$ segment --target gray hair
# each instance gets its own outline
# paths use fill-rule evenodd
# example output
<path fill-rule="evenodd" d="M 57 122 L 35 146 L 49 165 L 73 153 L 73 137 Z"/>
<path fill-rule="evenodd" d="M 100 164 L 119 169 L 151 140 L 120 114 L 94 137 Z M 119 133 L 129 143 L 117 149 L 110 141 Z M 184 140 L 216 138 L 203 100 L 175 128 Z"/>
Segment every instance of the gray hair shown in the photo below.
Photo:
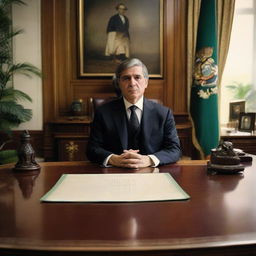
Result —
<path fill-rule="evenodd" d="M 119 80 L 122 72 L 127 69 L 135 66 L 139 66 L 142 67 L 142 71 L 143 71 L 144 78 L 148 79 L 149 77 L 147 68 L 143 62 L 136 58 L 131 58 L 133 59 L 128 59 L 119 64 L 119 65 L 116 70 L 115 74 L 115 78 L 116 76 L 117 80 Z"/>

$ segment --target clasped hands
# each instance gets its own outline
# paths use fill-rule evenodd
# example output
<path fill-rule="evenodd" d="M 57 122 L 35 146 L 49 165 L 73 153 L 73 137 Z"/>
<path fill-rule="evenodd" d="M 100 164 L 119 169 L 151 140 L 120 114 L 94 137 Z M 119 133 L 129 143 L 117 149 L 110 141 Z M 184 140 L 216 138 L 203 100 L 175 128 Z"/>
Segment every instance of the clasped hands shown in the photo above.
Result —
<path fill-rule="evenodd" d="M 115 154 L 112 155 L 109 160 L 109 164 L 119 167 L 130 168 L 136 169 L 141 168 L 148 167 L 153 165 L 153 162 L 149 156 L 139 154 L 139 150 L 135 150 L 131 149 L 129 150 L 124 150 L 123 153 L 119 155 Z"/>

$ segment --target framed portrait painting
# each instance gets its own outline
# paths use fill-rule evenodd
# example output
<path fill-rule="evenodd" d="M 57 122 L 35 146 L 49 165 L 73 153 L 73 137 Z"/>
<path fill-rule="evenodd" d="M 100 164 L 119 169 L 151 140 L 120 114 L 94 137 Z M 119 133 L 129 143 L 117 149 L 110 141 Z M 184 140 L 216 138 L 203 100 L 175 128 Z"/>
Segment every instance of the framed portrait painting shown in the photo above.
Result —
<path fill-rule="evenodd" d="M 138 58 L 147 66 L 150 77 L 157 77 L 161 78 L 163 75 L 163 0 L 124 0 L 119 2 L 115 0 L 79 0 L 79 11 L 78 15 L 79 33 L 79 72 L 81 77 L 88 77 L 111 76 L 113 75 L 118 64 L 128 58 Z"/>
<path fill-rule="evenodd" d="M 238 130 L 241 131 L 246 132 L 250 132 L 254 131 L 255 127 L 255 113 L 240 113 L 239 121 L 239 125 Z"/>

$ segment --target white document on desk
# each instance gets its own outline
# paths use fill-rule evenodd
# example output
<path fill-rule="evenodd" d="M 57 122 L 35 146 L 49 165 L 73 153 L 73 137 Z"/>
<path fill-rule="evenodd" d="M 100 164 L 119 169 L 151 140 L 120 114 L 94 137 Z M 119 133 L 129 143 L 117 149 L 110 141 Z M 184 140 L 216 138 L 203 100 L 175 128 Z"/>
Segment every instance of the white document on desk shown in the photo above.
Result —
<path fill-rule="evenodd" d="M 190 198 L 188 194 L 179 186 L 169 173 L 131 173 L 127 174 L 63 174 L 50 191 L 44 195 L 41 199 L 42 202 L 134 202 L 157 201 L 180 200 L 185 200 Z"/>

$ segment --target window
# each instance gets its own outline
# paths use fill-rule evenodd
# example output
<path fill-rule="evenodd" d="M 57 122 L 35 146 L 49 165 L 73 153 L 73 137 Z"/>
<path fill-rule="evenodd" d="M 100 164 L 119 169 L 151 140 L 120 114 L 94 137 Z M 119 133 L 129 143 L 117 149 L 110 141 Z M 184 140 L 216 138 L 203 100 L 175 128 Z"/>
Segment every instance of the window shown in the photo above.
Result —
<path fill-rule="evenodd" d="M 220 119 L 221 126 L 226 126 L 229 122 L 229 103 L 236 100 L 240 100 L 244 99 L 246 101 L 245 106 L 245 112 L 256 112 L 256 106 L 255 102 L 256 98 L 256 1 L 252 0 L 237 0 L 236 2 L 234 18 L 229 51 L 225 67 L 221 84 Z"/>

